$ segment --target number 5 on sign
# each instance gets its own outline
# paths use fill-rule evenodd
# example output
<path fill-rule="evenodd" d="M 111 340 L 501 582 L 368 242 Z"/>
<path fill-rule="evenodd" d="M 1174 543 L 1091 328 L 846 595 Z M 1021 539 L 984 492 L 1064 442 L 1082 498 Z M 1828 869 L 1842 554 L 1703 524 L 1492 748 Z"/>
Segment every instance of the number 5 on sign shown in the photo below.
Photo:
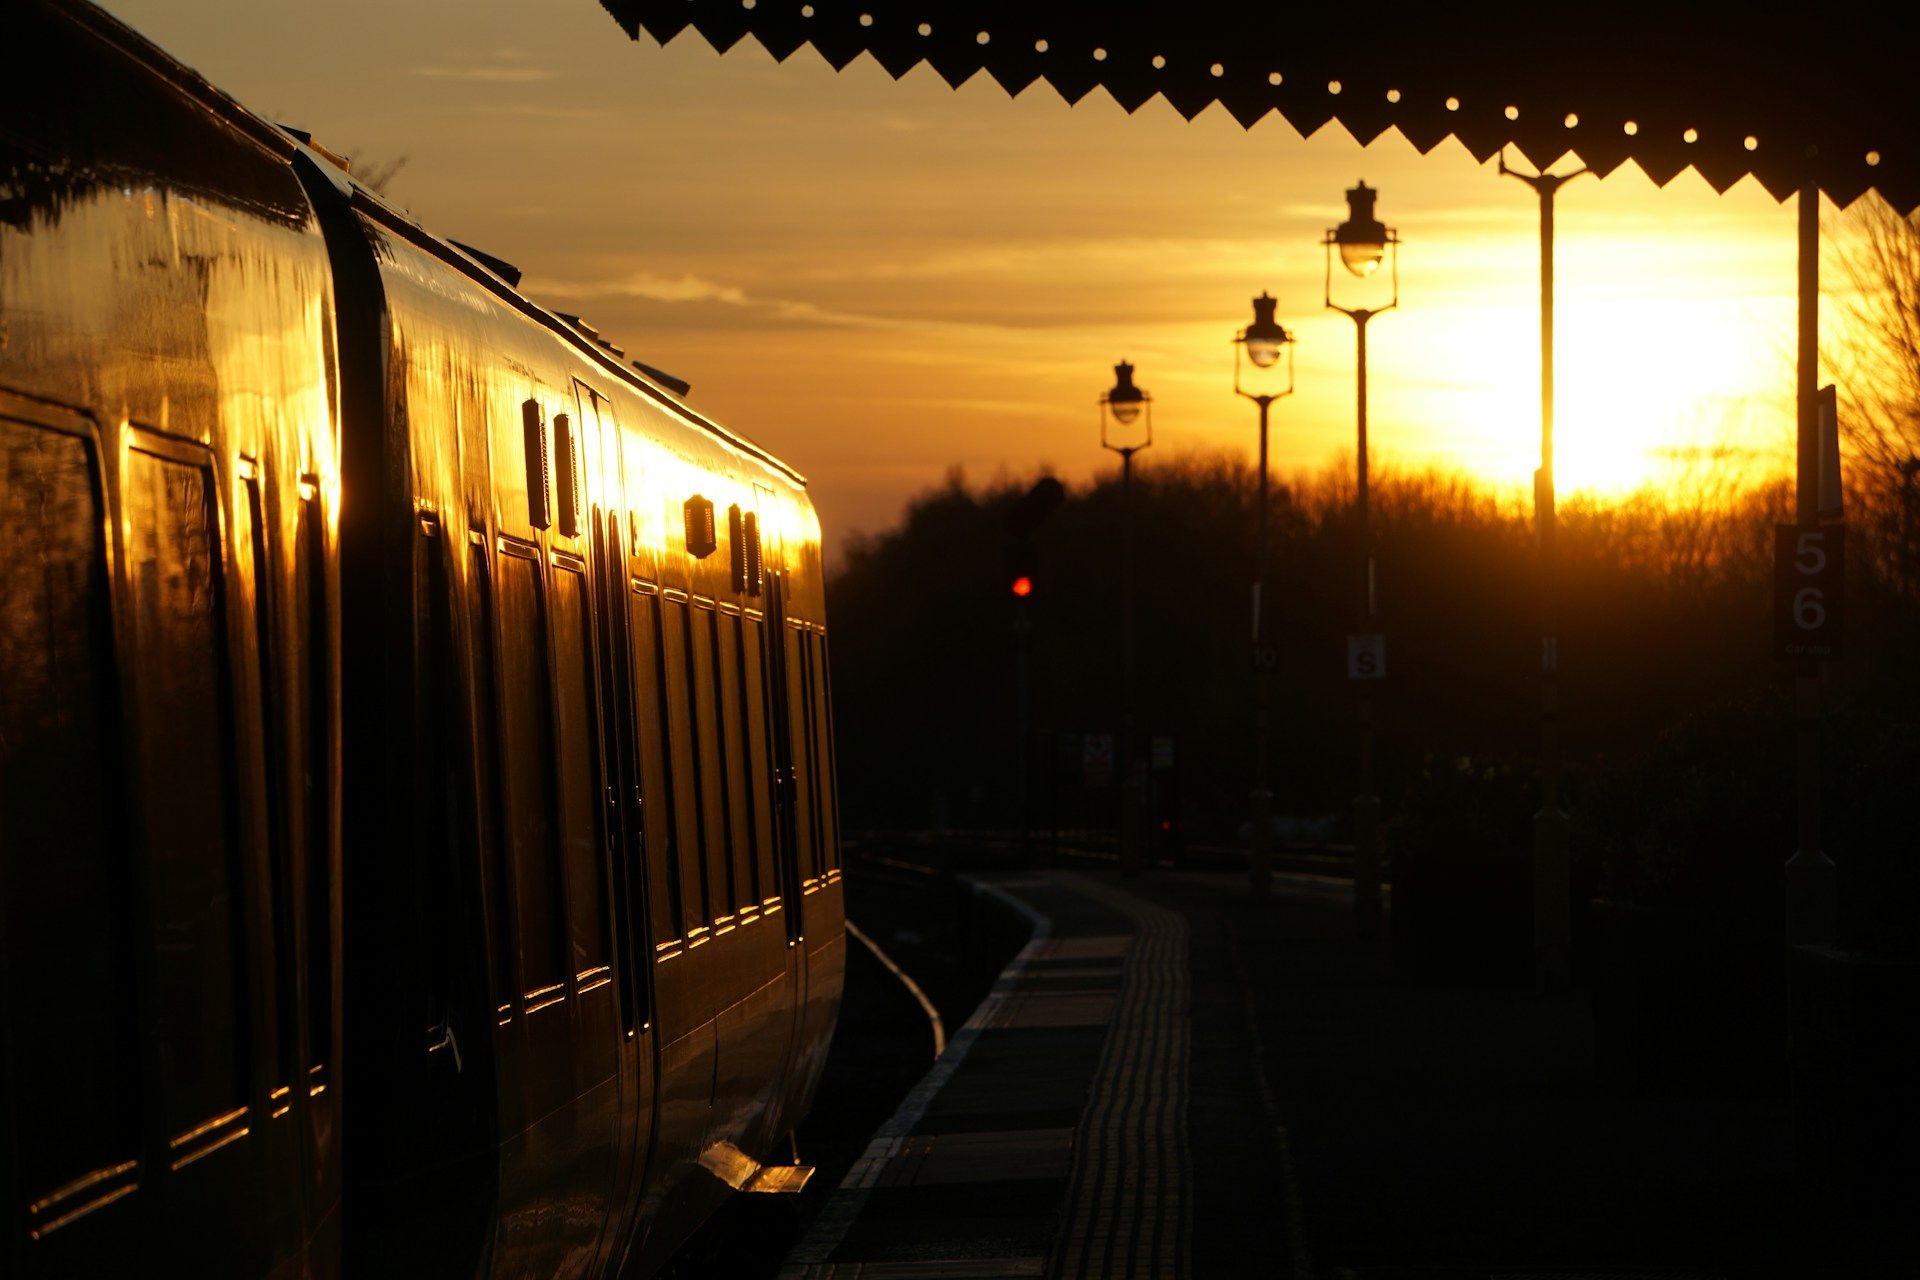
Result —
<path fill-rule="evenodd" d="M 1844 526 L 1830 525 L 1814 529 L 1780 524 L 1775 532 L 1774 648 L 1777 658 L 1806 660 L 1838 658 L 1842 653 L 1844 606 Z"/>

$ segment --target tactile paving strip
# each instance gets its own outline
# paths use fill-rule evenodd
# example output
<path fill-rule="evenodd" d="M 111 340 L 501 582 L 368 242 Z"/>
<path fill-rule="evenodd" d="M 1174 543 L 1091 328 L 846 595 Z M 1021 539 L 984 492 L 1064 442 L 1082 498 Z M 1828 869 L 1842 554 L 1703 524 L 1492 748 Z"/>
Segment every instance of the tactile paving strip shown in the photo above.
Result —
<path fill-rule="evenodd" d="M 1125 951 L 1121 988 L 1105 1047 L 1076 1136 L 1067 1206 L 1047 1272 L 1053 1277 L 1178 1277 L 1190 1273 L 1189 1169 L 1187 1103 L 1190 1052 L 1188 927 L 1182 916 L 1085 877 L 1061 873 L 1057 882 L 1130 917 L 1137 929 Z"/>

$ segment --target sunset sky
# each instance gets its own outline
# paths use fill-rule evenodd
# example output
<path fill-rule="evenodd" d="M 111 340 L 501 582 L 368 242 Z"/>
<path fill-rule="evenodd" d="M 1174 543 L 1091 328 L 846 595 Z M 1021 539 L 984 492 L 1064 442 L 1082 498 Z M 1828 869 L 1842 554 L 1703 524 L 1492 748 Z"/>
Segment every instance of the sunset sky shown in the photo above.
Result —
<path fill-rule="evenodd" d="M 1351 322 L 1322 308 L 1322 233 L 1345 216 L 1343 192 L 1361 177 L 1380 190 L 1379 214 L 1403 236 L 1401 308 L 1371 326 L 1372 438 L 1377 464 L 1456 467 L 1517 493 L 1538 461 L 1537 207 L 1530 191 L 1449 142 L 1423 158 L 1393 132 L 1363 150 L 1336 123 L 1303 140 L 1276 115 L 1247 132 L 1216 107 L 1188 123 L 1158 98 L 1130 117 L 1099 90 L 1071 109 L 1041 82 L 1014 100 L 982 74 L 956 92 L 923 66 L 896 83 L 864 56 L 838 75 L 807 48 L 779 65 L 749 39 L 722 58 L 690 31 L 666 48 L 628 41 L 594 1 L 344 0 L 321 8 L 278 0 L 108 0 L 108 8 L 255 110 L 371 160 L 407 159 L 390 193 L 429 227 L 518 263 L 535 300 L 584 315 L 630 354 L 691 380 L 693 403 L 782 453 L 811 478 L 832 550 L 849 531 L 880 529 L 955 464 L 977 481 L 1050 467 L 1071 483 L 1115 464 L 1099 448 L 1095 402 L 1124 356 L 1155 399 L 1156 453 L 1253 448 L 1255 410 L 1231 394 L 1232 338 L 1264 288 L 1298 339 L 1298 394 L 1273 411 L 1276 467 L 1316 467 L 1353 448 L 1354 338 Z M 1689 171 L 1662 191 L 1632 167 L 1566 187 L 1559 202 L 1560 487 L 1620 493 L 1725 446 L 1756 471 L 1784 464 L 1792 434 L 1794 216 L 1749 180 L 1720 196 Z"/>

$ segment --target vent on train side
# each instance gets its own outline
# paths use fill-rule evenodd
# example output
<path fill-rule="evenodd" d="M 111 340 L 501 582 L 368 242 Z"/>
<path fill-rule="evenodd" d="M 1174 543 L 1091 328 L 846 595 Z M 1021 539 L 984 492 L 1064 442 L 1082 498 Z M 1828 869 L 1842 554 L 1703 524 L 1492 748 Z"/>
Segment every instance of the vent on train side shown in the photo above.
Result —
<path fill-rule="evenodd" d="M 760 532 L 756 513 L 749 512 L 744 515 L 743 532 L 746 591 L 751 596 L 761 596 L 764 586 L 764 575 Z"/>
<path fill-rule="evenodd" d="M 736 594 L 747 594 L 748 577 L 743 514 L 739 504 L 731 504 L 728 510 L 728 539 L 733 589 Z"/>
<path fill-rule="evenodd" d="M 529 399 L 523 403 L 523 417 L 529 520 L 534 528 L 545 529 L 551 525 L 549 459 L 547 439 L 541 406 L 537 400 Z"/>
<path fill-rule="evenodd" d="M 556 470 L 557 527 L 564 536 L 575 537 L 580 533 L 579 508 L 579 483 L 577 453 L 570 415 L 562 413 L 554 417 L 554 446 Z"/>
<path fill-rule="evenodd" d="M 703 559 L 712 554 L 717 548 L 714 506 L 711 500 L 697 494 L 687 500 L 683 508 L 685 520 L 685 538 L 688 552 L 696 558 Z"/>

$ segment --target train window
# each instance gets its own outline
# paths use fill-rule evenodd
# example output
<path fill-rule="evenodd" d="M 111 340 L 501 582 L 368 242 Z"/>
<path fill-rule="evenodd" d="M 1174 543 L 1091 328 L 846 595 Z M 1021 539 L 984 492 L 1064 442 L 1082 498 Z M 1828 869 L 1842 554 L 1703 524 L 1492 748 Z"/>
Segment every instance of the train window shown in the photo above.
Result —
<path fill-rule="evenodd" d="M 523 991 L 530 1001 L 558 996 L 564 988 L 566 959 L 560 863 L 556 852 L 553 739 L 548 692 L 549 679 L 538 561 L 503 551 L 498 560 L 499 647 L 496 655 L 501 707 L 501 754 L 507 801 L 506 837 L 511 851 L 516 895 Z"/>
<path fill-rule="evenodd" d="M 6 994 L 13 1052 L 1 1069 L 12 1075 L 18 1188 L 44 1203 L 55 1188 L 127 1163 L 138 1149 L 137 1092 L 126 1076 L 138 1056 L 129 947 L 131 929 L 117 744 L 108 580 L 95 458 L 86 440 L 0 419 L 0 722 L 0 809 L 6 829 L 0 841 L 0 959 L 11 977 Z M 50 1222 L 79 1206 L 61 1198 L 45 1208 Z"/>
<path fill-rule="evenodd" d="M 809 797 L 810 865 L 812 875 L 820 876 L 827 865 L 821 780 L 823 757 L 820 751 L 819 712 L 816 693 L 815 670 L 817 665 L 814 632 L 803 629 L 798 634 L 795 645 L 801 659 L 798 690 L 801 707 L 799 723 L 805 736 L 803 752 L 807 765 L 804 785 Z"/>
<path fill-rule="evenodd" d="M 325 512 L 317 493 L 302 499 L 296 549 L 295 596 L 304 618 L 299 671 L 305 693 L 302 788 L 305 883 L 304 893 L 305 957 L 308 976 L 307 1022 L 310 1087 L 323 1086 L 325 1067 L 331 1057 L 333 974 L 333 862 L 331 838 L 334 721 L 335 717 L 333 637 L 329 622 Z"/>
<path fill-rule="evenodd" d="M 286 656 L 272 620 L 277 575 L 266 544 L 260 488 L 256 479 L 246 479 L 234 510 L 233 546 L 249 546 L 253 568 L 255 611 L 268 836 L 269 935 L 271 939 L 273 1028 L 271 1082 L 275 1087 L 290 1085 L 295 1075 L 300 1027 L 294 891 L 288 787 L 288 755 L 281 695 Z"/>
<path fill-rule="evenodd" d="M 823 861 L 826 867 L 837 869 L 841 864 L 840 837 L 837 802 L 837 773 L 832 725 L 830 661 L 826 634 L 822 632 L 815 637 L 815 658 L 814 679 L 816 691 L 817 772 L 820 809 L 823 832 Z"/>
<path fill-rule="evenodd" d="M 705 846 L 711 919 L 731 919 L 739 902 L 733 883 L 725 735 L 716 695 L 716 614 L 712 603 L 699 603 L 687 611 L 690 662 L 690 693 L 695 707 L 700 758 L 701 796 L 705 821 Z"/>
<path fill-rule="evenodd" d="M 794 831 L 797 844 L 793 864 L 803 878 L 810 876 L 815 862 L 813 839 L 812 765 L 809 750 L 810 739 L 805 712 L 807 684 L 804 663 L 804 633 L 797 627 L 789 627 L 785 637 L 786 686 L 788 732 L 794 778 Z"/>
<path fill-rule="evenodd" d="M 141 821 L 147 866 L 146 885 L 156 943 L 151 982 L 158 1023 L 160 1120 L 179 1142 L 210 1119 L 222 1117 L 248 1100 L 242 1048 L 246 1043 L 240 914 L 242 907 L 231 807 L 230 735 L 220 555 L 208 467 L 134 449 L 128 456 L 126 476 L 128 559 L 140 702 L 133 738 L 141 780 Z"/>
<path fill-rule="evenodd" d="M 753 798 L 748 779 L 748 742 L 741 675 L 741 617 L 736 610 L 716 617 L 715 682 L 724 730 L 732 880 L 735 906 L 756 906 L 761 899 L 755 881 L 753 842 L 754 831 Z"/>
<path fill-rule="evenodd" d="M 421 1003 L 415 1014 L 420 1027 L 430 1027 L 447 1016 L 452 997 L 450 965 L 457 943 L 451 916 L 456 884 L 456 860 L 465 844 L 455 782 L 455 760 L 451 749 L 459 694 L 445 548 L 436 524 L 423 522 L 416 544 L 417 709 L 415 747 L 416 865 L 415 901 L 419 923 L 416 965 Z"/>
<path fill-rule="evenodd" d="M 571 959 L 574 975 L 594 975 L 608 964 L 609 944 L 602 870 L 596 722 L 588 678 L 590 655 L 584 621 L 584 575 L 557 565 L 552 571 L 552 624 L 557 755 L 565 871 L 571 920 Z"/>
<path fill-rule="evenodd" d="M 664 691 L 668 684 L 660 635 L 660 600 L 656 594 L 631 594 L 634 680 L 641 793 L 643 800 L 642 841 L 647 865 L 652 931 L 656 946 L 684 936 L 681 890 L 675 831 L 675 795 L 671 784 L 670 751 L 670 719 Z"/>
<path fill-rule="evenodd" d="M 486 877 L 487 926 L 493 997 L 498 1011 L 509 1012 L 516 994 L 515 962 L 511 916 L 512 869 L 505 841 L 500 836 L 497 740 L 495 729 L 496 690 L 491 595 L 485 547 L 477 544 L 471 547 L 467 623 L 472 656 L 472 735 L 476 831 Z"/>
<path fill-rule="evenodd" d="M 770 789 L 774 766 L 769 756 L 769 721 L 764 682 L 764 622 L 746 619 L 741 628 L 739 651 L 739 677 L 745 724 L 745 743 L 753 840 L 756 891 L 763 905 L 775 899 L 779 891 L 775 869 Z"/>
<path fill-rule="evenodd" d="M 711 919 L 707 907 L 711 901 L 703 852 L 705 845 L 704 816 L 701 804 L 701 754 L 693 720 L 687 618 L 689 610 L 685 600 L 664 594 L 661 598 L 661 641 L 664 675 L 662 692 L 668 713 L 673 764 L 674 806 L 676 821 L 676 846 L 682 895 L 682 918 L 690 929 Z"/>
<path fill-rule="evenodd" d="M 596 608 L 592 609 L 602 716 L 602 772 L 606 787 L 608 829 L 603 842 L 611 874 L 609 890 L 612 907 L 613 952 L 628 957 L 618 991 L 623 1028 L 630 1036 L 644 1019 L 645 982 L 636 982 L 631 957 L 645 952 L 638 917 L 643 899 L 641 886 L 643 850 L 640 837 L 639 772 L 634 736 L 636 726 L 631 685 L 630 620 L 625 591 L 629 577 L 622 569 L 618 516 L 595 509 L 590 517 L 594 571 L 590 583 Z"/>

